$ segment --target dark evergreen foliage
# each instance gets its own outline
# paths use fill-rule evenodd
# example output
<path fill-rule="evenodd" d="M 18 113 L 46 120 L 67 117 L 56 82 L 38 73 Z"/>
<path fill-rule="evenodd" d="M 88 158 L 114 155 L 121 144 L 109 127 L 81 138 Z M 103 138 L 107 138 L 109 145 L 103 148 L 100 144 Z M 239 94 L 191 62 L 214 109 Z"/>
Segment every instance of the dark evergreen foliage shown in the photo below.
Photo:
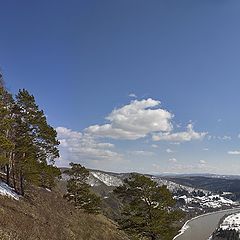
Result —
<path fill-rule="evenodd" d="M 119 222 L 121 228 L 127 232 L 134 239 L 142 239 L 140 238 L 155 240 L 160 239 L 169 240 L 173 238 L 177 231 L 177 229 L 174 225 L 175 222 L 180 220 L 183 216 L 182 212 L 174 209 L 175 203 L 169 190 L 164 186 L 158 186 L 156 182 L 153 181 L 149 178 L 143 175 L 137 174 L 132 174 L 129 178 L 124 180 L 124 184 L 113 191 L 122 201 L 122 216 Z"/>
<path fill-rule="evenodd" d="M 215 231 L 212 236 L 212 240 L 240 240 L 239 233 L 235 230 L 225 230 L 219 229 Z"/>
<path fill-rule="evenodd" d="M 97 214 L 100 210 L 101 201 L 100 197 L 95 194 L 96 193 L 91 192 L 90 185 L 86 183 L 89 176 L 89 171 L 84 167 L 79 164 L 70 163 L 71 169 L 65 171 L 70 177 L 70 178 L 67 183 L 67 194 L 63 196 L 70 202 L 74 204 L 76 208 L 83 209 L 84 209 L 85 212 Z"/>
<path fill-rule="evenodd" d="M 60 176 L 60 170 L 53 165 L 55 158 L 59 157 L 57 134 L 54 128 L 53 128 L 48 124 L 44 113 L 36 104 L 34 96 L 24 89 L 19 91 L 14 100 L 13 96 L 5 89 L 2 79 L 0 85 L 0 160 L 1 176 L 6 178 L 7 183 L 13 187 L 20 193 L 24 195 L 24 186 L 27 182 L 52 189 L 56 177 Z"/>

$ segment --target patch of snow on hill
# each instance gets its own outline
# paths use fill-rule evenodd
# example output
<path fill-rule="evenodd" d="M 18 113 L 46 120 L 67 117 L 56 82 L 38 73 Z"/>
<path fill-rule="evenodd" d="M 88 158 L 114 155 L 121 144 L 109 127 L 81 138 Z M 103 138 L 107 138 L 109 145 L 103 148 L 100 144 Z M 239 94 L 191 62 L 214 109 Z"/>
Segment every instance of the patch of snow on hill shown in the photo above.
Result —
<path fill-rule="evenodd" d="M 202 202 L 203 206 L 206 206 L 212 208 L 219 208 L 223 205 L 229 206 L 238 204 L 236 203 L 231 200 L 224 197 L 222 197 L 219 195 L 209 195 L 211 196 L 195 197 L 198 199 Z"/>
<path fill-rule="evenodd" d="M 194 206 L 198 206 L 202 208 L 211 208 L 215 209 L 218 208 L 222 208 L 223 206 L 228 207 L 234 206 L 238 205 L 238 202 L 235 202 L 231 200 L 221 196 L 217 194 L 210 194 L 212 195 L 199 196 L 195 196 L 187 197 L 186 195 L 178 196 L 173 197 L 176 199 L 183 199 L 188 209 Z"/>
<path fill-rule="evenodd" d="M 192 192 L 196 189 L 188 186 L 186 186 L 182 185 L 162 178 L 152 177 L 152 180 L 157 182 L 160 186 L 162 185 L 166 185 L 168 189 L 172 192 L 175 192 L 179 190 L 185 190 L 189 192 Z M 205 193 L 206 193 L 209 191 L 201 190 Z"/>
<path fill-rule="evenodd" d="M 221 229 L 224 230 L 235 230 L 239 232 L 240 232 L 240 213 L 236 213 L 238 214 L 229 215 L 231 216 L 226 217 L 220 226 Z"/>
<path fill-rule="evenodd" d="M 17 193 L 5 183 L 1 182 L 0 183 L 0 195 L 5 196 L 12 198 L 16 200 L 19 200 L 19 197 Z"/>
<path fill-rule="evenodd" d="M 93 172 L 92 170 L 91 174 L 96 178 L 108 186 L 112 186 L 116 187 L 121 185 L 123 184 L 122 180 L 114 176 L 112 176 L 108 174 L 101 172 Z"/>

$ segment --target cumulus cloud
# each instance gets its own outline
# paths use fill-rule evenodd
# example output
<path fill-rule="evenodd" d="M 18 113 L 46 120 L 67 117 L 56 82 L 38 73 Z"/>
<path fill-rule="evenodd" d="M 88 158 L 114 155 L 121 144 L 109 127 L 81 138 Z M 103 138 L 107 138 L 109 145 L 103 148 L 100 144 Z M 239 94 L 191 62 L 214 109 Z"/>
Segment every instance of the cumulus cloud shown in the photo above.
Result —
<path fill-rule="evenodd" d="M 136 94 L 132 93 L 131 94 L 130 92 L 129 97 L 136 98 L 137 98 Z"/>
<path fill-rule="evenodd" d="M 236 150 L 232 151 L 228 151 L 228 154 L 233 155 L 240 155 L 240 151 Z"/>
<path fill-rule="evenodd" d="M 58 134 L 58 138 L 60 142 L 60 147 L 61 159 L 64 159 L 64 162 L 69 162 L 73 161 L 76 162 L 80 162 L 83 160 L 113 160 L 120 159 L 121 155 L 113 150 L 114 146 L 112 143 L 103 142 L 99 142 L 90 135 L 79 132 L 63 127 L 57 127 L 56 130 Z"/>
<path fill-rule="evenodd" d="M 138 100 L 134 100 L 129 104 L 114 110 L 105 118 L 110 122 L 103 125 L 94 125 L 89 127 L 84 131 L 95 136 L 103 137 L 107 137 L 115 139 L 123 139 L 134 140 L 145 137 L 150 133 L 159 132 L 170 132 L 173 128 L 171 122 L 172 117 L 173 119 L 173 114 L 172 114 L 166 110 L 159 107 L 160 101 L 149 98 L 150 99 Z"/>
<path fill-rule="evenodd" d="M 192 122 L 187 125 L 187 130 L 183 132 L 171 133 L 170 132 L 164 133 L 153 134 L 152 139 L 155 141 L 166 141 L 177 142 L 181 142 L 195 140 L 203 139 L 207 134 L 207 132 L 198 132 L 194 131 Z"/>
<path fill-rule="evenodd" d="M 177 159 L 175 158 L 171 158 L 170 157 L 169 162 L 173 163 L 177 163 Z"/>
<path fill-rule="evenodd" d="M 199 163 L 201 164 L 205 164 L 208 163 L 204 160 L 200 160 Z"/>

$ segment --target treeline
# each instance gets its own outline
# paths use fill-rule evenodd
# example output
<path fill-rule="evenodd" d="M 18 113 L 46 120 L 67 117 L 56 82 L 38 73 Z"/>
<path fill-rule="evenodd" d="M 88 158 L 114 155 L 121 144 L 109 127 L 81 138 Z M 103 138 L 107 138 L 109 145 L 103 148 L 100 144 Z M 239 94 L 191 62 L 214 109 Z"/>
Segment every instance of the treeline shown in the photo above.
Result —
<path fill-rule="evenodd" d="M 34 96 L 24 89 L 20 90 L 15 97 L 8 92 L 4 85 L 1 74 L 0 75 L 0 175 L 2 179 L 3 179 L 20 194 L 24 195 L 25 184 L 28 183 L 48 188 L 53 188 L 55 178 L 61 174 L 59 169 L 53 166 L 54 160 L 55 158 L 59 157 L 57 134 L 54 128 L 49 125 L 43 111 L 36 104 Z"/>
<path fill-rule="evenodd" d="M 240 240 L 239 233 L 239 232 L 233 229 L 229 230 L 228 230 L 219 229 L 215 231 L 212 236 L 212 240 Z"/>

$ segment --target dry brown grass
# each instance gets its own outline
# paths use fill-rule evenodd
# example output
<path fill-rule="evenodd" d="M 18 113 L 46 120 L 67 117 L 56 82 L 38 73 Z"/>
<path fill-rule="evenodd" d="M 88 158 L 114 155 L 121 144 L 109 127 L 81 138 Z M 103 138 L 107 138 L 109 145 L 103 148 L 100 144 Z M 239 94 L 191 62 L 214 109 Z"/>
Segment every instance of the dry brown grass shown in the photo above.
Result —
<path fill-rule="evenodd" d="M 19 201 L 14 200 L 4 197 L 0 197 L 0 239 L 3 240 L 125 240 L 129 239 L 123 233 L 118 230 L 116 225 L 105 217 L 101 215 L 91 215 L 75 209 L 64 200 L 58 191 L 50 192 L 44 189 L 39 189 L 31 187 L 24 198 Z"/>

